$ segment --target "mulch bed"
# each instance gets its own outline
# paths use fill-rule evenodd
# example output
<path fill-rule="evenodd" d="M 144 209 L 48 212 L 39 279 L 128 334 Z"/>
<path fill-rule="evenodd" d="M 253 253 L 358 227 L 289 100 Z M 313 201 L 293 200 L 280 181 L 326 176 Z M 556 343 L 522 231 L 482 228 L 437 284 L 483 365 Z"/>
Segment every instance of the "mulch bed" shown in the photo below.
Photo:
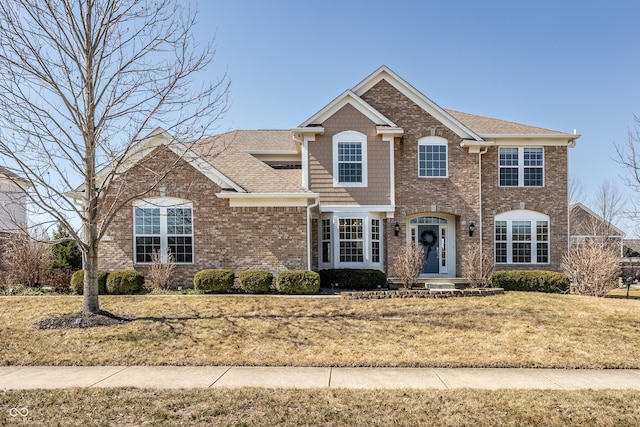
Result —
<path fill-rule="evenodd" d="M 135 316 L 116 314 L 105 311 L 101 311 L 97 314 L 83 314 L 82 312 L 55 317 L 42 319 L 34 324 L 35 328 L 39 330 L 65 329 L 80 328 L 85 328 L 101 326 L 113 326 L 123 324 L 135 320 Z"/>

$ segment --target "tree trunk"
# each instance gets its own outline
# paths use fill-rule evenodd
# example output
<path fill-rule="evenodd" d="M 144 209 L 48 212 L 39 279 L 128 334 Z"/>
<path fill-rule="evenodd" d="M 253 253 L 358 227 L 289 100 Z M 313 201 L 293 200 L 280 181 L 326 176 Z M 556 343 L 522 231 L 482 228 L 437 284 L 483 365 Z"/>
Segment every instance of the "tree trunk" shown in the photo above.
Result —
<path fill-rule="evenodd" d="M 98 267 L 98 258 L 97 249 L 94 245 L 90 245 L 85 255 L 84 270 L 83 310 L 83 314 L 96 314 L 100 311 L 99 304 Z"/>

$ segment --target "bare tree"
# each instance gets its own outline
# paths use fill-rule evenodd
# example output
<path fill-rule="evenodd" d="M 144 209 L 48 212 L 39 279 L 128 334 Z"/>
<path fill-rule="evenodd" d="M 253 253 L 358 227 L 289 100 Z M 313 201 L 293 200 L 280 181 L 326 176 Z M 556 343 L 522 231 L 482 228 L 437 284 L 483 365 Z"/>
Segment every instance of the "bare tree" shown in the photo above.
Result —
<path fill-rule="evenodd" d="M 584 199 L 584 187 L 579 179 L 574 175 L 569 176 L 568 195 L 569 204 L 572 205 L 581 201 Z"/>
<path fill-rule="evenodd" d="M 136 190 L 134 196 L 105 198 L 104 194 L 110 183 L 122 176 L 126 166 L 123 162 L 134 152 L 146 135 L 159 126 L 182 142 L 195 141 L 210 131 L 227 106 L 228 82 L 226 75 L 208 84 L 203 73 L 212 61 L 215 52 L 211 42 L 199 47 L 192 38 L 197 13 L 182 0 L 3 0 L 0 4 L 0 114 L 0 155 L 6 167 L 28 180 L 25 192 L 33 206 L 67 228 L 82 252 L 85 272 L 83 313 L 99 313 L 98 288 L 98 249 L 100 240 L 120 208 L 147 194 L 172 170 L 173 163 L 154 173 L 154 179 L 147 182 L 131 184 Z M 79 217 L 80 230 L 73 226 Z M 75 190 L 75 199 L 68 197 Z"/>
<path fill-rule="evenodd" d="M 595 211 L 602 219 L 598 224 L 594 224 L 597 228 L 597 235 L 602 236 L 606 241 L 615 234 L 615 225 L 619 220 L 621 216 L 624 202 L 622 193 L 619 186 L 616 186 L 612 180 L 608 179 L 601 183 L 595 195 L 594 205 Z"/>

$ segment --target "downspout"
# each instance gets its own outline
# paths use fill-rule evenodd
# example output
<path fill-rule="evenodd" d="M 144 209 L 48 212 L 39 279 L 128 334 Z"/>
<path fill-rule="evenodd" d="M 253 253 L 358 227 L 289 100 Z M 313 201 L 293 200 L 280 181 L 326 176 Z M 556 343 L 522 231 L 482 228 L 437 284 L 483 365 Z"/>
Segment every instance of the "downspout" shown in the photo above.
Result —
<path fill-rule="evenodd" d="M 318 206 L 320 201 L 319 196 L 315 198 L 315 202 L 307 206 L 307 270 L 311 271 L 312 261 L 312 232 L 311 228 L 312 220 L 311 210 Z"/>
<path fill-rule="evenodd" d="M 482 168 L 481 164 L 482 160 L 482 155 L 488 151 L 488 146 L 483 149 L 479 150 L 478 155 L 478 162 L 479 184 L 479 238 L 480 272 L 480 277 L 483 277 L 483 264 L 482 260 L 483 254 L 483 215 L 482 192 Z"/>

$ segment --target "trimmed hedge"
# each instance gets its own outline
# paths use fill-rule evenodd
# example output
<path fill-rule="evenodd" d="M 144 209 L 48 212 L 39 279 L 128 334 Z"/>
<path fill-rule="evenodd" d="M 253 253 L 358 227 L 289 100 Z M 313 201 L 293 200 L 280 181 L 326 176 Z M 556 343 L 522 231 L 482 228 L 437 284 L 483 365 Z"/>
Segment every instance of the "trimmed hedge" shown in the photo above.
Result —
<path fill-rule="evenodd" d="M 351 289 L 355 290 L 370 289 L 376 289 L 386 287 L 387 277 L 385 273 L 379 270 L 369 269 L 327 269 L 318 271 L 320 276 L 321 286 L 327 288 L 337 285 L 343 289 Z"/>
<path fill-rule="evenodd" d="M 132 270 L 120 270 L 109 273 L 106 282 L 106 289 L 109 294 L 120 295 L 129 295 L 141 290 L 144 283 L 144 275 L 138 271 Z"/>
<path fill-rule="evenodd" d="M 291 270 L 287 271 L 283 271 L 278 274 L 276 281 L 276 288 L 279 293 L 295 295 L 298 294 L 313 294 L 318 293 L 320 286 L 320 275 L 316 272 L 304 270 Z"/>
<path fill-rule="evenodd" d="M 521 291 L 551 293 L 566 293 L 569 288 L 569 280 L 567 276 L 561 273 L 541 270 L 516 270 L 512 271 L 497 271 L 493 273 L 489 279 L 489 287 L 502 288 L 506 291 Z"/>
<path fill-rule="evenodd" d="M 228 292 L 232 289 L 234 282 L 234 275 L 233 271 L 225 269 L 207 269 L 199 271 L 193 278 L 194 288 L 196 290 L 207 292 L 224 293 Z"/>
<path fill-rule="evenodd" d="M 72 276 L 70 282 L 70 288 L 72 292 L 79 295 L 83 295 L 84 280 L 84 270 L 77 270 Z M 107 279 L 110 273 L 104 270 L 98 270 L 98 293 L 102 295 L 107 294 L 106 285 Z"/>
<path fill-rule="evenodd" d="M 268 293 L 273 280 L 273 275 L 271 272 L 263 270 L 249 270 L 239 273 L 239 283 L 241 290 L 247 293 Z"/>

